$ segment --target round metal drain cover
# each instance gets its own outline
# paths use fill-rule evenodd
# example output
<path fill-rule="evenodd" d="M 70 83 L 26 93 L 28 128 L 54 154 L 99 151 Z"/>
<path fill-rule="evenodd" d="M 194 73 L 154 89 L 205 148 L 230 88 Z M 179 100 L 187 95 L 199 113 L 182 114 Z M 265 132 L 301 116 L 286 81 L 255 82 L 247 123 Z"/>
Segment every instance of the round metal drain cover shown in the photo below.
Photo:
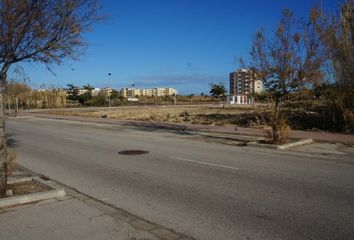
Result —
<path fill-rule="evenodd" d="M 149 151 L 143 150 L 125 150 L 118 152 L 118 154 L 123 155 L 140 155 L 149 153 Z"/>

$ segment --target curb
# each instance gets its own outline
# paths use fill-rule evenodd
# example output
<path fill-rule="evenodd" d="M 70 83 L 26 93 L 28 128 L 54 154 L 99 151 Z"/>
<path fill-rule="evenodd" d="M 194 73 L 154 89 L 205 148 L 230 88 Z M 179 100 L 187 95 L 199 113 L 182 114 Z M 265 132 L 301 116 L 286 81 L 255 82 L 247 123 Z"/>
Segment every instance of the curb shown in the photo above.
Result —
<path fill-rule="evenodd" d="M 20 180 L 13 181 L 10 183 L 21 182 L 22 182 L 34 180 L 40 183 L 53 189 L 48 191 L 18 196 L 5 198 L 4 199 L 0 199 L 0 209 L 16 205 L 20 205 L 49 199 L 56 198 L 64 197 L 66 194 L 64 189 L 60 188 L 58 190 L 57 186 L 48 181 L 44 181 L 40 178 L 34 177 L 35 178 L 18 179 Z"/>
<path fill-rule="evenodd" d="M 279 149 L 285 149 L 298 146 L 310 144 L 314 143 L 314 141 L 311 137 L 311 139 L 305 139 L 290 143 L 281 145 L 276 147 Z"/>
<path fill-rule="evenodd" d="M 24 177 L 26 178 L 15 179 L 11 179 L 7 181 L 8 183 L 9 184 L 22 183 L 26 182 L 31 181 L 34 179 L 31 177 Z"/>
<path fill-rule="evenodd" d="M 293 147 L 310 144 L 314 143 L 314 140 L 312 139 L 303 139 L 290 143 L 281 145 L 267 144 L 260 143 L 256 142 L 248 142 L 247 145 L 248 146 L 264 148 L 275 149 L 279 149 L 283 150 L 286 149 Z"/>
<path fill-rule="evenodd" d="M 30 119 L 34 118 L 34 116 L 8 116 L 9 119 Z"/>

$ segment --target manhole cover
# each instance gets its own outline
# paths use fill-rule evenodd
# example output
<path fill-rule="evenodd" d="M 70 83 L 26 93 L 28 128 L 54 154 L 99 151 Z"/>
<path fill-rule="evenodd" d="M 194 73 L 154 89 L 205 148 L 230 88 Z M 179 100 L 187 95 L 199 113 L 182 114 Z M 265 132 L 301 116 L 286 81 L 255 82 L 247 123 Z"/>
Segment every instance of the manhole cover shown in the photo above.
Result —
<path fill-rule="evenodd" d="M 124 155 L 140 155 L 149 153 L 149 151 L 143 150 L 123 150 L 125 151 L 121 151 L 117 154 Z"/>

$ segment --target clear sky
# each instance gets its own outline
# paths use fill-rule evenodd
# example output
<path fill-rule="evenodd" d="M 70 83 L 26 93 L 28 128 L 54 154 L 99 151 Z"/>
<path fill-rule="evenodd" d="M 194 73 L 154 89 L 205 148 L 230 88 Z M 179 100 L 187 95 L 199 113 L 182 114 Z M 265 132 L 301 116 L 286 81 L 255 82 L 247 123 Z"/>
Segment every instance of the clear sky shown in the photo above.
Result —
<path fill-rule="evenodd" d="M 321 0 L 149 0 L 102 0 L 103 10 L 108 15 L 108 19 L 103 23 L 95 25 L 93 31 L 85 35 L 88 43 L 85 55 L 77 62 L 65 61 L 63 65 L 53 68 L 55 75 L 49 72 L 44 66 L 37 64 L 27 64 L 23 65 L 32 86 L 37 87 L 44 83 L 48 86 L 58 86 L 65 87 L 68 82 L 81 86 L 89 83 L 96 87 L 111 86 L 115 88 L 128 87 L 133 84 L 137 87 L 173 87 L 183 94 L 209 92 L 209 83 L 222 81 L 228 86 L 228 73 L 238 67 L 235 58 L 246 56 L 249 50 L 252 34 L 262 26 L 268 31 L 272 31 L 278 22 L 281 10 L 285 8 L 291 8 L 296 16 L 306 16 L 313 5 L 321 6 Z M 342 0 L 323 0 L 324 10 L 332 9 Z"/>

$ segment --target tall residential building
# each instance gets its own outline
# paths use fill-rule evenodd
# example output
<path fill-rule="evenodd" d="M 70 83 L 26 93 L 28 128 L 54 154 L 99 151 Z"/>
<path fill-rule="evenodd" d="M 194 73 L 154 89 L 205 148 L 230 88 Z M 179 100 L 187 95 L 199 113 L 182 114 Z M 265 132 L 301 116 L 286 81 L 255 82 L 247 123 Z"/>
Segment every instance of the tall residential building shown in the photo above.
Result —
<path fill-rule="evenodd" d="M 252 70 L 249 70 L 242 68 L 237 71 L 230 73 L 230 91 L 231 103 L 245 104 L 249 103 L 253 100 L 249 98 L 250 94 L 255 93 L 261 93 L 263 90 L 263 86 L 262 82 L 258 77 L 256 72 Z"/>

